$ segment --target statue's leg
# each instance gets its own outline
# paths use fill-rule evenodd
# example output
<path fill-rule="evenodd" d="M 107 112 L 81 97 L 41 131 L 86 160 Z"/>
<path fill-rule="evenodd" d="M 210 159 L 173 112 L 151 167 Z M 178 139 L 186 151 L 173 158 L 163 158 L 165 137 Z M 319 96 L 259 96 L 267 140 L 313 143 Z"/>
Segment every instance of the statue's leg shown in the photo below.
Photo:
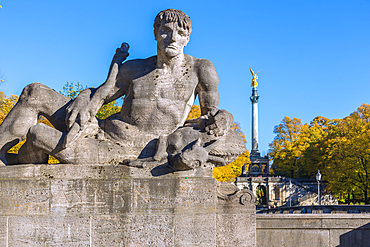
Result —
<path fill-rule="evenodd" d="M 12 158 L 8 153 L 6 157 L 10 165 L 13 164 L 47 164 L 48 160 L 48 154 L 59 151 L 56 149 L 60 146 L 60 142 L 63 138 L 64 133 L 60 131 L 41 123 L 31 127 L 27 133 L 26 142 L 23 144 L 18 153 L 17 159 Z"/>
<path fill-rule="evenodd" d="M 10 112 L 0 126 L 0 164 L 7 162 L 4 158 L 6 153 L 12 146 L 25 139 L 28 131 L 32 126 L 36 125 L 39 114 L 45 116 L 55 127 L 61 131 L 66 131 L 65 116 L 65 109 L 67 106 L 70 99 L 43 85 L 39 83 L 34 83 L 25 87 L 17 103 Z"/>
<path fill-rule="evenodd" d="M 77 163 L 76 158 L 80 156 L 86 150 L 82 150 L 82 148 L 77 148 L 78 144 L 76 141 L 72 146 L 65 149 L 61 148 L 65 133 L 50 127 L 46 125 L 41 123 L 31 127 L 28 131 L 25 144 L 20 148 L 17 159 L 12 158 L 8 153 L 7 158 L 9 157 L 9 164 L 31 164 L 47 164 L 48 160 L 48 154 L 52 155 L 63 163 Z M 88 157 L 93 159 L 93 155 Z M 90 146 L 87 144 L 86 148 Z"/>
<path fill-rule="evenodd" d="M 92 132 L 88 132 L 92 135 L 82 135 L 75 141 L 65 148 L 62 148 L 62 144 L 66 133 L 55 129 L 43 124 L 38 124 L 32 127 L 31 127 L 27 135 L 27 140 L 19 151 L 18 158 L 12 162 L 19 164 L 33 163 L 34 164 L 47 163 L 48 156 L 49 154 L 58 159 L 61 163 L 68 164 L 89 164 L 118 163 L 124 159 L 125 152 L 123 152 L 123 147 L 112 141 L 97 138 Z M 98 126 L 96 125 L 96 132 L 98 132 Z M 93 130 L 95 126 L 92 126 Z"/>
<path fill-rule="evenodd" d="M 8 165 L 19 164 L 47 164 L 48 162 L 48 155 L 45 151 L 34 145 L 35 139 L 36 138 L 30 135 L 34 135 L 34 133 L 31 134 L 32 130 L 33 129 L 37 126 L 41 125 L 42 124 L 38 124 L 31 128 L 28 134 L 27 135 L 27 139 L 25 143 L 23 144 L 18 153 L 18 155 L 12 157 L 10 154 L 6 154 L 6 158 L 8 162 Z M 45 135 L 50 135 L 50 131 L 46 131 L 42 133 Z M 52 140 L 54 139 L 49 139 Z"/>
<path fill-rule="evenodd" d="M 28 132 L 26 142 L 19 151 L 17 159 L 12 158 L 12 164 L 39 163 L 47 163 L 47 155 L 49 154 L 57 158 L 61 163 L 78 164 L 118 164 L 127 159 L 136 159 L 144 149 L 150 146 L 150 138 L 145 135 L 130 135 L 131 132 L 126 133 L 127 138 L 121 135 L 120 142 L 108 136 L 97 124 L 91 123 L 76 140 L 65 148 L 61 147 L 66 133 L 50 127 L 44 124 L 38 124 L 31 127 Z M 125 130 L 131 130 L 135 127 L 121 121 L 121 124 L 115 127 Z M 106 121 L 100 121 L 102 125 Z"/>

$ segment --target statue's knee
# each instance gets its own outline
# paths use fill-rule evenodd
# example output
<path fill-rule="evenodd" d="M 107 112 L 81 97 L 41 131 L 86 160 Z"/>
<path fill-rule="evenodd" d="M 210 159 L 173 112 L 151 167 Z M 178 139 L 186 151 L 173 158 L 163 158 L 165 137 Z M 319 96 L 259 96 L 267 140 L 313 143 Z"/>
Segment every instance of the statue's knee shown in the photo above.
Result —
<path fill-rule="evenodd" d="M 39 92 L 42 85 L 43 84 L 39 83 L 35 82 L 37 83 L 32 83 L 26 86 L 23 90 L 21 96 L 33 96 L 38 93 L 38 90 Z"/>
<path fill-rule="evenodd" d="M 39 101 L 37 100 L 41 97 L 45 87 L 43 84 L 39 83 L 34 83 L 27 85 L 23 90 L 19 99 L 20 102 L 28 102 Z"/>
<path fill-rule="evenodd" d="M 45 133 L 45 128 L 44 124 L 37 124 L 33 126 L 28 130 L 27 137 L 26 137 L 29 142 L 33 143 L 37 142 L 37 140 L 38 138 L 41 133 Z"/>

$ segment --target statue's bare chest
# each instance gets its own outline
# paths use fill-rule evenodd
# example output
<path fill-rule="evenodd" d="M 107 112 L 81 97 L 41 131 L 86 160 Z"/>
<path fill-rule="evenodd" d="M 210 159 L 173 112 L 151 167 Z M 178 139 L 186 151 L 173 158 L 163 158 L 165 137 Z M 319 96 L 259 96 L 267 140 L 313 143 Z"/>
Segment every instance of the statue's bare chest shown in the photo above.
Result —
<path fill-rule="evenodd" d="M 198 79 L 195 72 L 189 68 L 183 67 L 171 73 L 167 72 L 160 69 L 156 69 L 136 79 L 132 80 L 131 88 L 132 98 L 134 99 L 151 100 L 155 100 L 166 99 L 178 101 L 187 101 L 191 97 L 194 92 Z"/>

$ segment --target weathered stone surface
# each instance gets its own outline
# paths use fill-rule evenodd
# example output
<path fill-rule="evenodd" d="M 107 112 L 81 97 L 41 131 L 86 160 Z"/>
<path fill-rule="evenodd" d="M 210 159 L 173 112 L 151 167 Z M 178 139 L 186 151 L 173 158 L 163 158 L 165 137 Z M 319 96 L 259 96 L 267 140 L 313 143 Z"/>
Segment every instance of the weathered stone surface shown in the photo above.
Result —
<path fill-rule="evenodd" d="M 289 233 L 281 231 L 265 229 L 257 230 L 257 246 L 265 247 L 269 246 L 270 247 L 290 247 L 294 246 L 307 247 L 327 247 L 332 246 L 329 242 L 329 231 L 327 230 L 293 229 L 288 232 Z"/>
<path fill-rule="evenodd" d="M 348 229 L 330 229 L 329 236 L 329 241 L 331 245 L 329 246 L 333 246 L 337 247 L 340 246 L 340 240 L 341 236 L 349 232 Z M 348 247 L 353 246 L 357 246 L 355 245 L 347 245 Z"/>
<path fill-rule="evenodd" d="M 255 198 L 251 191 L 246 189 L 240 190 L 234 184 L 220 183 L 217 188 L 217 194 L 219 199 L 216 210 L 217 214 L 217 246 L 256 246 L 256 234 L 254 230 L 256 228 L 255 203 Z"/>
<path fill-rule="evenodd" d="M 302 220 L 298 220 L 296 217 L 291 219 L 289 213 L 286 218 L 277 218 L 276 215 L 268 215 L 268 217 L 259 217 L 258 224 L 258 228 L 269 229 L 273 229 L 290 228 L 294 229 L 321 228 L 322 226 L 322 219 L 317 217 L 308 217 L 302 218 L 301 216 L 303 215 L 297 215 Z"/>
<path fill-rule="evenodd" d="M 71 180 L 53 179 L 51 182 L 51 203 L 50 201 L 51 212 L 64 215 L 69 214 L 111 214 L 124 213 L 129 210 L 130 200 L 130 185 L 128 179 L 119 180 L 115 179 L 110 180 L 106 179 L 77 179 Z"/>
<path fill-rule="evenodd" d="M 8 221 L 7 223 L 8 218 L 6 217 L 1 217 L 0 215 L 0 246 L 5 246 L 7 245 L 8 235 L 8 227 L 7 229 Z"/>
<path fill-rule="evenodd" d="M 175 246 L 173 219 L 172 216 L 167 214 L 163 215 L 159 214 L 124 214 L 126 215 L 102 216 L 94 216 L 92 220 L 92 226 L 91 230 L 92 238 L 92 246 Z"/>
<path fill-rule="evenodd" d="M 92 240 L 93 246 L 216 246 L 216 241 L 215 237 L 216 233 L 215 214 L 208 215 L 200 214 L 175 214 L 173 218 L 169 215 L 148 214 L 144 215 L 140 214 L 134 215 L 98 216 L 94 216 L 92 222 Z"/>
<path fill-rule="evenodd" d="M 366 214 L 303 214 L 281 214 L 257 215 L 257 246 L 265 247 L 292 246 L 305 246 L 310 247 L 314 246 L 323 247 L 336 247 L 367 246 L 370 240 L 370 215 Z"/>
<path fill-rule="evenodd" d="M 92 222 L 92 245 L 95 246 L 174 246 L 174 229 L 171 215 L 149 214 L 124 214 L 126 215 L 104 216 L 94 216 Z"/>
<path fill-rule="evenodd" d="M 128 239 L 131 233 L 128 230 L 129 222 L 129 218 L 125 215 L 101 215 L 97 216 L 93 216 L 92 220 L 91 235 L 93 246 L 128 246 Z"/>
<path fill-rule="evenodd" d="M 340 229 L 354 229 L 360 227 L 362 228 L 360 229 L 368 229 L 370 234 L 370 215 L 368 214 L 339 214 L 338 216 L 334 216 L 330 217 L 331 215 L 321 218 L 322 223 L 321 223 L 323 228 L 328 227 L 335 229 L 335 228 Z"/>
<path fill-rule="evenodd" d="M 140 214 L 131 214 L 127 216 L 129 217 L 128 232 L 130 233 L 127 238 L 127 244 L 131 246 L 173 246 L 175 241 L 173 237 L 174 233 L 173 215 L 149 214 L 142 215 Z"/>
<path fill-rule="evenodd" d="M 45 214 L 49 212 L 50 195 L 49 192 L 50 182 L 47 180 L 31 180 L 27 179 L 21 180 L 10 180 L 0 179 L 0 215 L 23 215 L 26 211 L 28 215 L 29 214 Z"/>
<path fill-rule="evenodd" d="M 138 213 L 156 213 L 165 214 L 172 213 L 173 211 L 176 192 L 176 179 L 151 180 L 153 179 L 134 179 L 132 186 L 132 197 L 131 212 Z"/>
<path fill-rule="evenodd" d="M 252 201 L 243 199 L 247 192 L 236 190 L 234 185 L 227 184 L 222 185 L 210 177 L 201 177 L 195 174 L 202 174 L 197 169 L 187 172 L 173 172 L 162 176 L 140 177 L 141 173 L 132 172 L 132 170 L 144 170 L 136 168 L 125 169 L 121 166 L 77 165 L 68 165 L 63 164 L 53 166 L 39 165 L 0 167 L 0 181 L 7 186 L 1 186 L 3 198 L 19 203 L 18 208 L 13 209 L 10 203 L 1 201 L 4 205 L 0 215 L 0 225 L 6 230 L 0 231 L 0 242 L 5 241 L 11 246 L 153 246 L 231 246 L 252 246 L 255 242 L 255 207 Z M 23 192 L 17 194 L 9 192 L 25 187 Z M 28 179 L 22 179 L 18 176 L 24 172 Z M 80 174 L 73 168 L 82 168 Z M 249 222 L 239 220 L 241 218 L 247 219 Z M 34 191 L 28 195 L 28 189 Z M 3 170 L 7 171 L 3 177 Z"/>
<path fill-rule="evenodd" d="M 217 233 L 216 215 L 211 213 L 207 214 L 179 214 L 175 215 L 174 220 L 174 232 L 175 246 L 216 246 L 217 241 L 215 237 Z"/>
<path fill-rule="evenodd" d="M 217 214 L 217 246 L 246 246 L 251 247 L 256 246 L 256 235 L 254 231 L 256 222 L 254 214 Z"/>
<path fill-rule="evenodd" d="M 98 179 L 103 179 L 107 178 L 111 179 L 129 177 L 151 178 L 160 176 L 161 178 L 168 177 L 205 177 L 212 178 L 212 169 L 206 168 L 201 168 L 178 172 L 172 170 L 165 164 L 162 166 L 151 168 L 143 169 L 121 165 L 104 165 L 90 164 L 88 165 L 74 164 L 52 165 L 43 164 L 39 165 L 27 165 L 7 166 L 7 169 L 1 169 L 1 176 L 8 179 L 23 179 L 28 178 L 53 179 L 62 179 L 66 178 L 73 179 L 87 179 L 91 178 Z"/>
<path fill-rule="evenodd" d="M 89 217 L 77 216 L 73 217 L 67 216 L 46 215 L 48 216 L 21 216 L 9 217 L 9 224 L 8 229 L 9 233 L 8 246 L 26 247 L 33 246 L 90 246 L 90 221 Z"/>
<path fill-rule="evenodd" d="M 9 179 L 22 179 L 33 178 L 36 176 L 40 176 L 40 169 L 41 169 L 47 165 L 23 165 L 19 165 L 17 166 L 8 166 L 7 169 L 1 169 L 1 177 Z"/>
<path fill-rule="evenodd" d="M 132 202 L 133 200 L 131 212 L 155 212 L 159 210 L 160 213 L 205 213 L 214 212 L 215 210 L 216 197 L 214 193 L 214 189 L 215 181 L 210 178 L 196 178 L 186 177 L 184 178 L 162 179 L 134 179 L 132 193 L 133 195 Z"/>
<path fill-rule="evenodd" d="M 252 206 L 255 205 L 256 198 L 250 190 L 245 189 L 239 190 L 238 187 L 233 184 L 223 183 L 218 183 L 217 190 L 217 195 L 220 200 L 217 205 L 217 213 L 220 214 L 249 214 L 247 213 L 254 214 L 256 209 Z"/>
<path fill-rule="evenodd" d="M 217 201 L 215 190 L 216 180 L 209 178 L 186 178 L 184 179 L 179 179 L 177 185 L 178 195 L 175 202 L 176 208 L 176 213 L 184 214 L 185 213 L 194 214 L 198 214 L 205 213 L 206 214 L 215 212 L 215 208 Z"/>

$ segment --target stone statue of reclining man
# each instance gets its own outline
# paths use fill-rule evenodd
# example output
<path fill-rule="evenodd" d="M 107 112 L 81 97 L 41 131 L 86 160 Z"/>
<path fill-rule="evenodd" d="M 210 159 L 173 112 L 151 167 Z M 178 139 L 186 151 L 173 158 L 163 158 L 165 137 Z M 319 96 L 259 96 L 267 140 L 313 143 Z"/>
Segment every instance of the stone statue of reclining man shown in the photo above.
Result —
<path fill-rule="evenodd" d="M 193 57 L 183 53 L 183 48 L 187 45 L 192 29 L 190 19 L 186 14 L 178 10 L 168 9 L 159 13 L 155 19 L 154 33 L 157 44 L 157 55 L 148 58 L 124 61 L 128 56 L 128 44 L 124 43 L 117 49 L 112 61 L 106 81 L 96 89 L 86 89 L 72 100 L 37 82 L 25 87 L 17 103 L 0 127 L 0 164 L 47 163 L 48 155 L 54 155 L 61 163 L 98 164 L 124 164 L 141 167 L 140 160 L 159 161 L 168 157 L 170 163 L 180 169 L 190 169 L 207 161 L 219 166 L 231 161 L 246 150 L 241 138 L 230 131 L 233 120 L 232 115 L 226 111 L 218 109 L 219 98 L 218 89 L 218 78 L 214 66 L 210 61 Z M 122 96 L 126 96 L 120 112 L 102 120 L 96 119 L 95 115 L 102 105 L 117 99 Z M 196 97 L 198 95 L 201 108 L 201 117 L 183 126 Z M 10 148 L 26 138 L 27 139 L 17 155 L 6 153 Z M 46 117 L 56 129 L 43 124 L 37 124 L 38 115 Z"/>

